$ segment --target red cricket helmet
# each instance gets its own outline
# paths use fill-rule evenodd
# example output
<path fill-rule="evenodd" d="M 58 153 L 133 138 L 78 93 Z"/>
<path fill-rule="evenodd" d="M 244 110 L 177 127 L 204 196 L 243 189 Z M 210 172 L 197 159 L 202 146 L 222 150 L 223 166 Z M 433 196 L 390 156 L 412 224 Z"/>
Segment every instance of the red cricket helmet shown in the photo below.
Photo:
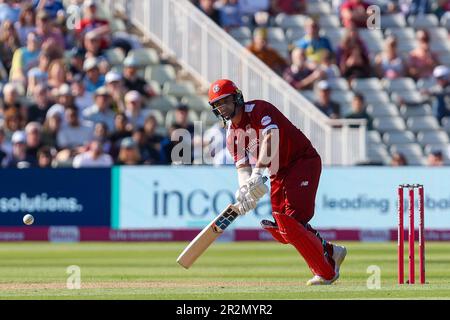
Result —
<path fill-rule="evenodd" d="M 235 99 L 238 104 L 243 104 L 243 99 L 241 91 L 238 88 L 231 80 L 225 79 L 220 79 L 211 84 L 208 94 L 209 98 L 209 104 L 211 105 L 215 102 L 230 95 L 235 95 Z"/>

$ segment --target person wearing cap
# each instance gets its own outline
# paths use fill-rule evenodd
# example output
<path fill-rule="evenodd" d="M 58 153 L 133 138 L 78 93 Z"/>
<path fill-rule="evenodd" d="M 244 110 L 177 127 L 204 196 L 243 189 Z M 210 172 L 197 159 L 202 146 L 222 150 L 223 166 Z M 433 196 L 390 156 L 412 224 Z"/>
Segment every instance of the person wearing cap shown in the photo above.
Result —
<path fill-rule="evenodd" d="M 247 49 L 273 70 L 277 73 L 280 74 L 285 70 L 288 65 L 285 59 L 274 49 L 269 46 L 267 42 L 267 30 L 263 28 L 257 28 L 254 32 L 253 40 L 251 44 L 247 46 Z"/>
<path fill-rule="evenodd" d="M 156 95 L 146 80 L 138 76 L 137 72 L 139 67 L 138 61 L 135 57 L 131 56 L 127 56 L 123 63 L 124 67 L 123 72 L 123 77 L 124 85 L 127 90 L 134 90 L 139 92 L 143 96 L 148 98 L 152 97 Z"/>
<path fill-rule="evenodd" d="M 83 65 L 83 69 L 86 73 L 85 78 L 85 87 L 88 92 L 92 92 L 93 93 L 100 87 L 104 86 L 105 82 L 105 77 L 101 74 L 98 66 L 99 62 L 98 58 L 90 57 L 85 60 L 85 61 Z"/>
<path fill-rule="evenodd" d="M 22 168 L 27 167 L 36 166 L 35 159 L 30 158 L 27 154 L 26 149 L 26 135 L 24 131 L 15 131 L 12 136 L 11 140 L 13 148 L 12 149 L 12 153 L 3 159 L 2 166 L 6 168 Z"/>
<path fill-rule="evenodd" d="M 120 149 L 118 157 L 116 164 L 119 165 L 138 165 L 142 164 L 141 157 L 138 147 L 136 143 L 131 137 L 127 137 L 122 140 L 120 144 Z"/>
<path fill-rule="evenodd" d="M 438 121 L 442 124 L 442 119 L 445 117 L 450 116 L 450 70 L 448 66 L 440 65 L 435 67 L 433 71 L 433 76 L 436 82 L 434 86 L 427 90 L 422 90 L 422 93 L 427 94 L 431 99 L 433 112 Z"/>
<path fill-rule="evenodd" d="M 80 38 L 85 34 L 90 31 L 94 31 L 96 35 L 100 38 L 100 47 L 103 49 L 109 48 L 110 40 L 111 29 L 108 20 L 105 20 L 98 17 L 97 10 L 97 1 L 93 0 L 85 0 L 84 5 L 83 3 L 84 13 L 83 18 L 79 21 L 75 27 L 76 34 Z"/>
<path fill-rule="evenodd" d="M 65 110 L 65 123 L 59 131 L 57 135 L 57 144 L 59 148 L 66 149 L 74 149 L 82 146 L 91 141 L 93 134 L 93 126 L 89 124 L 84 122 L 80 122 L 78 114 L 78 109 L 75 107 L 70 107 Z"/>
<path fill-rule="evenodd" d="M 322 80 L 317 83 L 317 99 L 314 103 L 318 109 L 331 118 L 336 119 L 340 117 L 340 105 L 337 103 L 331 100 L 331 88 L 329 82 L 325 80 Z"/>
<path fill-rule="evenodd" d="M 85 51 L 83 48 L 75 47 L 70 51 L 70 59 L 68 68 L 69 72 L 68 79 L 72 81 L 76 76 L 80 77 L 79 76 L 83 77 L 84 73 L 83 66 L 85 58 Z"/>
<path fill-rule="evenodd" d="M 36 32 L 41 41 L 43 45 L 47 42 L 52 42 L 59 48 L 65 48 L 65 40 L 60 29 L 53 27 L 50 15 L 44 10 L 39 10 L 36 15 Z"/>
<path fill-rule="evenodd" d="M 104 153 L 103 148 L 103 144 L 100 140 L 96 139 L 90 142 L 89 145 L 88 150 L 79 154 L 74 157 L 72 164 L 74 168 L 99 167 L 111 167 L 113 164 L 113 160 L 109 154 Z"/>
<path fill-rule="evenodd" d="M 101 46 L 101 36 L 97 34 L 94 30 L 85 33 L 83 40 L 84 48 L 86 52 L 86 54 L 85 52 L 86 57 L 99 57 L 103 55 L 104 51 Z"/>
<path fill-rule="evenodd" d="M 102 122 L 106 124 L 109 131 L 113 130 L 114 126 L 114 119 L 115 113 L 111 109 L 111 98 L 106 88 L 107 87 L 100 87 L 95 91 L 94 100 L 95 103 L 90 107 L 82 111 L 83 118 L 94 123 L 98 123 Z"/>
<path fill-rule="evenodd" d="M 143 127 L 145 122 L 146 114 L 142 109 L 142 98 L 141 94 L 137 91 L 132 90 L 128 92 L 125 96 L 125 113 L 127 117 L 128 121 L 132 126 L 134 128 Z"/>
<path fill-rule="evenodd" d="M 109 71 L 105 76 L 105 84 L 108 91 L 112 99 L 112 109 L 117 112 L 125 110 L 125 106 L 124 97 L 127 91 L 124 85 L 122 76 L 120 73 L 113 71 Z"/>

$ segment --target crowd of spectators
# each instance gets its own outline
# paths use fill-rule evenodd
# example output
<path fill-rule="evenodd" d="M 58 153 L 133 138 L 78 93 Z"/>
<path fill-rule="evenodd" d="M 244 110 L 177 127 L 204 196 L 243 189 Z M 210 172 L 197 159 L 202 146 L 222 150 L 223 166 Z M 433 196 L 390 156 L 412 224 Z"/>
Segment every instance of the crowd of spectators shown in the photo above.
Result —
<path fill-rule="evenodd" d="M 174 145 L 169 136 L 170 129 L 177 128 L 191 129 L 192 124 L 187 121 L 187 106 L 180 104 L 176 109 L 174 123 L 167 130 L 147 106 L 157 94 L 147 81 L 139 75 L 139 61 L 132 55 L 127 54 L 132 50 L 140 48 L 142 44 L 130 35 L 113 33 L 109 20 L 100 17 L 100 4 L 93 0 L 68 0 L 71 10 L 64 6 L 62 0 L 0 0 L 0 167 L 12 168 L 45 167 L 106 167 L 116 164 L 134 165 L 139 164 L 171 164 L 170 153 Z M 121 68 L 114 68 L 106 52 L 111 49 L 122 51 L 125 59 Z"/>
<path fill-rule="evenodd" d="M 381 80 L 391 80 L 406 77 L 412 78 L 416 83 L 420 81 L 428 82 L 434 81 L 436 85 L 421 92 L 426 102 L 432 104 L 434 114 L 440 123 L 444 117 L 450 116 L 450 74 L 448 66 L 442 65 L 438 53 L 431 49 L 431 35 L 429 30 L 424 28 L 415 28 L 415 41 L 416 47 L 408 52 L 398 52 L 398 40 L 394 34 L 386 34 L 384 38 L 384 48 L 376 54 L 368 50 L 368 39 L 361 36 L 361 28 L 367 29 L 368 13 L 367 9 L 373 2 L 368 0 L 279 1 L 261 0 L 252 1 L 238 0 L 198 0 L 193 2 L 207 15 L 227 31 L 237 27 L 248 27 L 252 32 L 253 39 L 246 47 L 266 64 L 300 92 L 304 90 L 313 91 L 316 98 L 310 100 L 325 114 L 331 118 L 367 119 L 368 130 L 372 129 L 372 118 L 366 111 L 366 103 L 361 92 L 355 92 L 351 105 L 345 112 L 338 102 L 332 99 L 333 89 L 331 83 L 335 78 L 345 78 L 350 89 L 354 80 L 375 77 Z M 402 14 L 407 22 L 410 17 L 420 19 L 422 14 L 435 14 L 439 20 L 447 13 L 450 18 L 450 0 L 435 1 L 427 0 L 393 0 L 375 2 L 380 8 L 382 14 Z M 304 35 L 289 44 L 289 57 L 284 56 L 269 44 L 267 33 L 268 28 L 279 27 L 276 16 L 280 13 L 286 15 L 302 14 L 306 20 L 303 25 Z M 320 15 L 311 15 L 308 11 L 308 6 L 318 2 L 326 3 L 331 9 L 331 13 L 337 16 L 345 33 L 338 43 L 326 37 L 319 23 Z"/>

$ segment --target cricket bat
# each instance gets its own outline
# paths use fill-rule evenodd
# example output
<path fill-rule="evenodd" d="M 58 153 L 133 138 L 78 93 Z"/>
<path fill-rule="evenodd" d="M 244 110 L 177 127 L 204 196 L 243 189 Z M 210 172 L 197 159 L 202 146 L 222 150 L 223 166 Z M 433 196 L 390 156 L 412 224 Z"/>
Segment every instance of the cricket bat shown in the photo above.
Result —
<path fill-rule="evenodd" d="M 225 230 L 239 215 L 237 207 L 238 203 L 228 205 L 228 206 L 209 224 L 194 238 L 178 257 L 177 262 L 182 266 L 187 269 L 192 266 L 199 256 L 203 254 L 206 250 Z M 267 182 L 267 177 L 263 177 L 263 181 Z"/>

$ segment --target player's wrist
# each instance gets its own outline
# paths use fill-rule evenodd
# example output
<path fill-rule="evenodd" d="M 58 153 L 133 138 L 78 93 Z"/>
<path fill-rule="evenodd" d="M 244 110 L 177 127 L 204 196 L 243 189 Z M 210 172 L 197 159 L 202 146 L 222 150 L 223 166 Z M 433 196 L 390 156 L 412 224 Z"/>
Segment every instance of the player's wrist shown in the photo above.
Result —
<path fill-rule="evenodd" d="M 264 167 L 254 167 L 252 171 L 251 178 L 258 177 L 258 176 L 262 176 L 266 168 Z"/>

